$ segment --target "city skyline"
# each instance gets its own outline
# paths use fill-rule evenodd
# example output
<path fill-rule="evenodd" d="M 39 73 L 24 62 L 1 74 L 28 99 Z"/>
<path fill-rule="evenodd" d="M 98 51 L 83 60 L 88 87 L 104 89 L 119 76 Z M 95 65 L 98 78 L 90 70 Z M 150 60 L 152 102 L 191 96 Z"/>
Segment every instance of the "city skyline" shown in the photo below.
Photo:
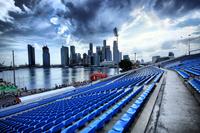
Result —
<path fill-rule="evenodd" d="M 93 43 L 89 43 L 88 51 L 81 54 L 76 52 L 76 47 L 72 45 L 69 46 L 69 47 L 62 45 L 62 47 L 60 49 L 60 63 L 56 65 L 60 65 L 64 67 L 67 66 L 85 65 L 88 66 L 100 66 L 101 63 L 107 61 L 112 61 L 114 65 L 115 64 L 117 65 L 122 59 L 122 52 L 119 51 L 117 41 L 115 40 L 113 40 L 113 46 L 114 47 L 110 48 L 111 47 L 106 45 L 106 40 L 103 40 L 102 46 L 96 46 L 96 51 L 93 50 Z M 37 58 L 35 62 L 35 52 L 37 56 L 37 52 L 39 51 L 35 51 L 35 47 L 30 44 L 27 45 L 28 59 L 28 65 L 29 67 L 33 67 L 38 65 L 42 65 L 44 67 L 50 67 L 51 65 L 55 65 L 50 63 L 51 55 L 50 57 L 51 54 L 47 45 L 43 46 L 42 49 L 42 59 L 43 63 L 41 64 L 36 64 Z M 111 49 L 113 49 L 112 51 L 111 53 Z"/>
<path fill-rule="evenodd" d="M 119 1 L 113 0 L 81 0 L 37 0 L 37 2 L 29 0 L 24 1 L 16 0 L 9 0 L 5 1 L 0 1 L 0 8 L 2 9 L 0 15 L 0 63 L 5 62 L 5 65 L 10 65 L 12 60 L 11 50 L 15 50 L 16 65 L 28 63 L 27 58 L 22 55 L 27 55 L 26 45 L 30 43 L 34 46 L 36 51 L 38 51 L 38 55 L 36 55 L 36 64 L 42 64 L 42 60 L 41 58 L 43 45 L 47 45 L 53 57 L 58 57 L 56 58 L 51 58 L 51 64 L 60 64 L 60 56 L 59 54 L 61 45 L 68 46 L 73 45 L 77 47 L 76 51 L 82 54 L 88 50 L 88 43 L 92 42 L 95 47 L 101 44 L 103 39 L 107 39 L 107 45 L 112 47 L 114 36 L 112 31 L 114 27 L 117 27 L 119 32 L 119 43 L 118 48 L 125 54 L 129 54 L 131 59 L 134 59 L 134 54 L 136 51 L 138 59 L 143 59 L 146 61 L 151 61 L 151 57 L 157 55 L 166 56 L 170 50 L 177 56 L 185 55 L 187 53 L 188 41 L 191 45 L 191 50 L 199 49 L 200 35 L 200 16 L 200 5 L 198 0 L 193 0 L 189 1 L 185 0 L 170 0 L 166 1 L 162 0 L 143 0 L 137 1 L 123 0 Z"/>

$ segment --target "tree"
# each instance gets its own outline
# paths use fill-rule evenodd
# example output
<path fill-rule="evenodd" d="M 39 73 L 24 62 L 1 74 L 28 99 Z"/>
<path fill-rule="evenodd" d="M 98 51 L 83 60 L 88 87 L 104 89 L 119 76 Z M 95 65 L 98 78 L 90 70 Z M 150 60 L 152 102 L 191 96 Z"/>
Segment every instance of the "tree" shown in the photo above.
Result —
<path fill-rule="evenodd" d="M 132 65 L 133 65 L 131 61 L 126 59 L 125 60 L 121 60 L 121 63 L 120 61 L 119 66 L 122 70 L 123 71 L 127 71 L 132 69 Z"/>

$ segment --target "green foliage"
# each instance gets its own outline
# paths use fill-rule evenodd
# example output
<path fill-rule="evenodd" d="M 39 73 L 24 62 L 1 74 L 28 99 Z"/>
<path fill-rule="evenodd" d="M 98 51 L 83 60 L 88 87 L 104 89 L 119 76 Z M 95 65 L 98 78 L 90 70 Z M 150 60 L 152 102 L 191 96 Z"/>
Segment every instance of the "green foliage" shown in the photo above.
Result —
<path fill-rule="evenodd" d="M 129 60 L 128 60 L 124 59 L 126 60 L 121 60 L 121 63 L 120 61 L 119 66 L 122 70 L 123 71 L 127 71 L 132 69 L 132 65 L 133 65 L 131 61 Z"/>

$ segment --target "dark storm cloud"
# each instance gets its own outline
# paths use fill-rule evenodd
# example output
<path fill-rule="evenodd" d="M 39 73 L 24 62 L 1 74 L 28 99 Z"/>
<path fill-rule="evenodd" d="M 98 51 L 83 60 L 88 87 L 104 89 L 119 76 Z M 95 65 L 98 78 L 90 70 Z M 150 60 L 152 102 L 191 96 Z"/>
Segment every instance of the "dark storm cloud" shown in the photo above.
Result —
<path fill-rule="evenodd" d="M 161 14 L 159 15 L 163 17 L 167 16 L 169 17 L 176 18 L 178 16 L 182 16 L 191 11 L 198 9 L 200 9 L 200 0 L 156 0 L 154 5 L 154 9 L 159 13 L 157 14 Z"/>
<path fill-rule="evenodd" d="M 183 14 L 192 10 L 199 9 L 200 5 L 199 0 L 157 0 L 153 1 L 149 0 L 89 0 L 61 0 L 60 5 L 56 7 L 52 4 L 60 1 L 46 0 L 15 0 L 15 6 L 19 7 L 24 13 L 11 12 L 10 10 L 9 15 L 13 18 L 13 22 L 4 22 L 0 20 L 0 28 L 1 36 L 31 36 L 41 36 L 45 38 L 55 38 L 57 30 L 60 25 L 48 25 L 51 17 L 57 17 L 63 21 L 69 21 L 71 25 L 70 24 L 70 29 L 69 34 L 81 40 L 85 43 L 91 41 L 95 43 L 100 43 L 109 36 L 113 34 L 113 28 L 116 27 L 121 28 L 122 24 L 130 20 L 132 20 L 135 18 L 130 17 L 130 13 L 135 9 L 144 7 L 148 11 L 152 7 L 161 16 L 168 16 L 172 17 L 179 16 Z M 189 21 L 183 23 L 178 26 L 183 27 L 191 24 Z M 194 20 L 193 24 L 197 24 L 199 21 Z M 26 7 L 31 11 L 26 11 Z M 43 27 L 43 23 L 47 24 Z M 61 5 L 65 8 L 60 8 Z"/>
<path fill-rule="evenodd" d="M 19 7 L 21 10 L 25 11 L 24 6 L 22 5 L 24 5 L 29 8 L 32 9 L 39 4 L 41 0 L 14 0 L 15 2 L 15 6 Z"/>
<path fill-rule="evenodd" d="M 99 35 L 99 39 L 101 35 L 102 36 L 106 37 L 107 35 L 112 34 L 112 32 L 113 28 L 117 26 L 121 26 L 122 22 L 128 20 L 129 14 L 133 9 L 133 2 L 130 1 L 132 0 L 123 0 L 119 1 L 113 0 L 86 0 L 85 2 L 81 3 L 77 3 L 72 1 L 70 2 L 67 0 L 62 0 L 62 3 L 65 5 L 66 9 L 65 11 L 58 11 L 57 14 L 60 17 L 62 17 L 70 21 L 73 26 L 74 26 L 74 30 L 72 34 L 81 38 L 83 38 L 81 37 L 87 38 L 88 35 L 91 40 L 91 35 Z M 110 15 L 113 15 L 117 17 L 112 20 L 112 22 L 109 21 L 109 17 L 113 17 Z M 103 16 L 99 15 L 103 14 Z"/>

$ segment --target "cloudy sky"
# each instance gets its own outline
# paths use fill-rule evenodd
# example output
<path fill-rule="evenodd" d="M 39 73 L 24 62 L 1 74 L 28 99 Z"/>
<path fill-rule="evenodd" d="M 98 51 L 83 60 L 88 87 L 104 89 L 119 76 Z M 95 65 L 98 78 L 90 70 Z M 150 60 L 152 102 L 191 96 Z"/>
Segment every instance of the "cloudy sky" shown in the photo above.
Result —
<path fill-rule="evenodd" d="M 166 56 L 170 50 L 175 53 L 175 56 L 180 56 L 186 54 L 187 46 L 190 37 L 191 46 L 192 50 L 200 48 L 200 0 L 0 0 L 0 63 L 5 62 L 6 65 L 10 65 L 11 61 L 11 51 L 15 49 L 16 57 L 16 64 L 24 64 L 28 62 L 27 55 L 27 44 L 31 44 L 35 47 L 36 55 L 36 63 L 42 64 L 42 46 L 45 45 L 49 46 L 50 50 L 52 64 L 60 64 L 60 48 L 63 44 L 67 46 L 76 45 L 76 52 L 82 53 L 87 52 L 89 42 L 93 42 L 95 46 L 102 45 L 102 40 L 106 38 L 108 46 L 109 44 L 112 48 L 112 42 L 115 38 L 113 36 L 113 28 L 118 26 L 119 34 L 119 49 L 125 54 L 129 54 L 132 60 L 135 52 L 137 53 L 139 59 L 143 59 L 146 61 L 150 61 L 152 56 L 157 55 Z"/>

